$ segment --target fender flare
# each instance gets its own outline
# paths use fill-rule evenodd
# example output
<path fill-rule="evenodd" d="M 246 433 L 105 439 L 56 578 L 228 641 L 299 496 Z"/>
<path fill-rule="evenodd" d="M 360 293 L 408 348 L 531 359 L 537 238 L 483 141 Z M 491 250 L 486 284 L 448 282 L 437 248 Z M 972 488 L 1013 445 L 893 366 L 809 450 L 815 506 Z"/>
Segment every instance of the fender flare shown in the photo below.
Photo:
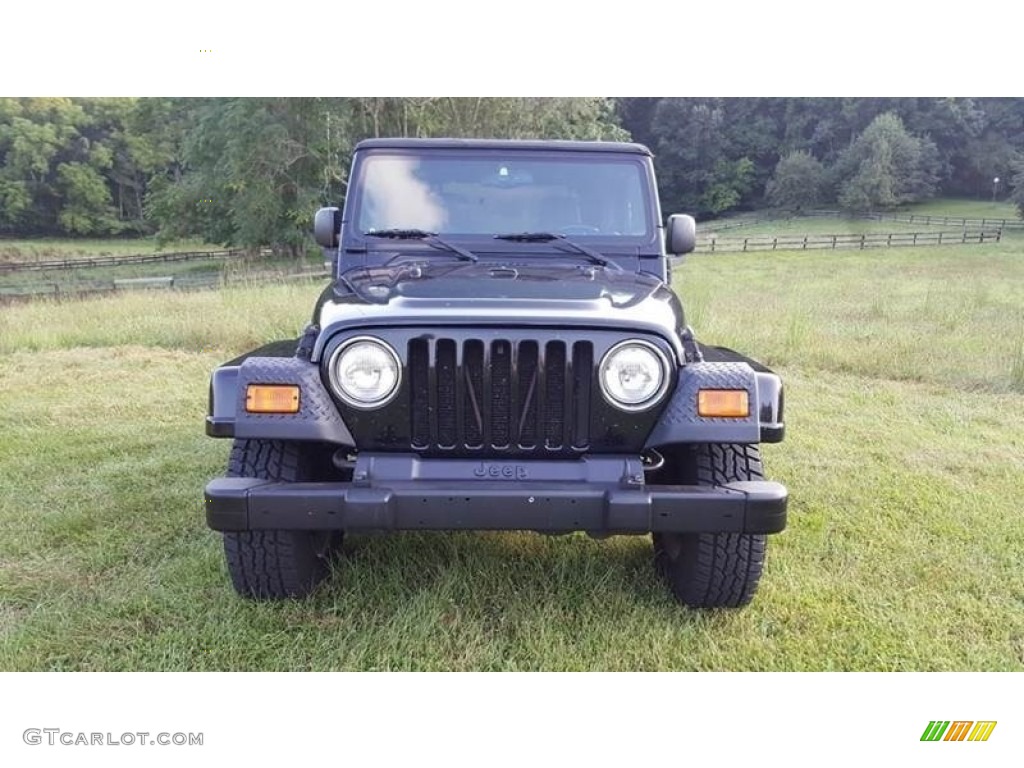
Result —
<path fill-rule="evenodd" d="M 355 441 L 322 381 L 318 365 L 296 357 L 269 357 L 253 356 L 245 358 L 236 364 L 227 364 L 216 369 L 211 376 L 209 408 L 206 424 L 206 434 L 215 437 L 253 438 L 324 442 L 354 447 Z M 297 385 L 300 389 L 299 412 L 294 414 L 251 414 L 245 409 L 246 391 L 249 384 Z"/>
<path fill-rule="evenodd" d="M 697 362 L 681 366 L 675 390 L 663 409 L 660 419 L 645 443 L 645 449 L 683 443 L 741 443 L 780 442 L 784 435 L 783 410 L 783 389 L 780 377 L 771 372 L 757 371 L 745 362 Z M 699 389 L 743 389 L 747 391 L 751 410 L 746 418 L 702 417 L 697 411 L 697 397 Z"/>

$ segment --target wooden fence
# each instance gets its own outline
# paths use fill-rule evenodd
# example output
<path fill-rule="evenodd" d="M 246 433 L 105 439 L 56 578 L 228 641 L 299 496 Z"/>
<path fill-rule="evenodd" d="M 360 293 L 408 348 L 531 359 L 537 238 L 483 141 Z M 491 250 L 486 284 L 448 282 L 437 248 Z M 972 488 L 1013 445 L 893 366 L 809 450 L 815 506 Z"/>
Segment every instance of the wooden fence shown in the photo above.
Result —
<path fill-rule="evenodd" d="M 852 213 L 835 210 L 810 210 L 797 213 L 781 213 L 775 217 L 755 216 L 740 216 L 700 222 L 697 229 L 720 232 L 766 223 L 790 222 L 802 218 L 822 218 L 856 220 L 889 221 L 930 226 L 946 226 L 968 228 L 1018 230 L 1024 230 L 1024 220 L 999 218 L 970 218 L 957 216 L 912 214 L 895 212 L 874 212 Z"/>
<path fill-rule="evenodd" d="M 799 214 L 805 217 L 834 218 L 853 218 L 866 220 L 891 221 L 914 224 L 946 226 L 957 226 L 967 228 L 1024 229 L 1024 220 L 1018 219 L 994 218 L 970 218 L 957 216 L 912 214 L 895 212 L 868 212 L 852 214 L 834 210 L 810 210 Z"/>
<path fill-rule="evenodd" d="M 0 262 L 0 272 L 62 270 L 102 267 L 114 267 L 127 265 L 237 258 L 252 254 L 244 250 L 221 250 L 216 251 L 181 252 L 137 255 L 92 257 L 29 262 Z M 263 257 L 272 253 L 268 248 L 258 252 Z"/>
<path fill-rule="evenodd" d="M 703 230 L 711 232 L 716 232 L 732 230 L 752 226 L 763 223 L 768 223 L 777 224 L 781 221 L 789 222 L 795 217 L 792 215 L 781 215 L 777 217 L 750 217 L 738 218 L 740 217 L 719 219 L 698 222 L 697 226 L 698 234 Z"/>
<path fill-rule="evenodd" d="M 127 291 L 156 290 L 190 291 L 275 282 L 308 280 L 313 281 L 330 278 L 330 272 L 317 270 L 294 273 L 282 273 L 276 272 L 251 274 L 228 278 L 218 274 L 213 275 L 178 277 L 161 277 L 91 282 L 72 286 L 55 283 L 37 283 L 21 286 L 15 291 L 0 291 L 0 304 L 30 301 L 38 299 L 64 300 L 116 294 Z"/>
<path fill-rule="evenodd" d="M 840 249 L 863 249 L 883 247 L 905 247 L 999 243 L 1003 232 L 999 229 L 992 231 L 962 229 L 950 232 L 914 232 L 814 235 L 753 236 L 749 237 L 707 235 L 698 238 L 696 252 L 743 252 L 754 251 Z"/>

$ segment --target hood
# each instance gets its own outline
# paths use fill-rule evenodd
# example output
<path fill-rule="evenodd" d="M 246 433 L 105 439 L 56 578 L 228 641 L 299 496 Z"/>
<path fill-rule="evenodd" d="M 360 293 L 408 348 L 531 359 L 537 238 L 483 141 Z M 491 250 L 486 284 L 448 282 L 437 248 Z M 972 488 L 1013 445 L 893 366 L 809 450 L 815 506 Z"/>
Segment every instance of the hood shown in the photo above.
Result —
<path fill-rule="evenodd" d="M 604 301 L 615 307 L 629 306 L 646 299 L 664 288 L 660 280 L 648 275 L 626 272 L 597 265 L 548 265 L 509 261 L 485 263 L 409 263 L 396 266 L 350 270 L 335 284 L 335 295 L 340 301 L 351 297 L 366 303 L 379 304 L 446 301 L 464 299 L 479 301 Z"/>
<path fill-rule="evenodd" d="M 471 263 L 447 260 L 408 262 L 387 267 L 358 268 L 344 273 L 333 286 L 333 294 L 322 304 L 318 321 L 323 331 L 338 331 L 353 327 L 410 325 L 417 326 L 505 326 L 586 327 L 656 333 L 675 346 L 685 324 L 679 298 L 657 277 L 591 264 L 539 263 L 535 258 Z M 322 333 L 320 347 L 331 333 Z"/>

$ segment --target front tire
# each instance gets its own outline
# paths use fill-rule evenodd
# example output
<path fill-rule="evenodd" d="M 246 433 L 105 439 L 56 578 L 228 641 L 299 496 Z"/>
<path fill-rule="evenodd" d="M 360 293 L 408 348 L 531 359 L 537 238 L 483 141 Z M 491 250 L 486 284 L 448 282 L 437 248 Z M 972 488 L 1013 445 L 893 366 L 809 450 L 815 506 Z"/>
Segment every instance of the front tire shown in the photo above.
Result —
<path fill-rule="evenodd" d="M 694 608 L 739 607 L 749 603 L 756 592 L 764 566 L 767 537 L 763 534 L 713 533 L 682 534 L 676 533 L 654 533 L 653 540 L 656 569 L 668 582 L 674 596 L 681 604 Z M 764 477 L 758 446 L 741 444 L 704 444 L 693 446 L 677 469 L 688 481 L 704 485 L 717 485 L 740 480 L 760 480 Z"/>
<path fill-rule="evenodd" d="M 259 600 L 303 597 L 311 593 L 330 573 L 330 562 L 340 548 L 342 537 L 340 533 L 286 530 L 223 532 L 225 557 L 233 586 L 240 596 Z M 226 476 L 258 478 L 275 481 L 300 482 L 315 479 L 321 459 L 310 444 L 256 439 L 239 439 L 234 441 Z"/>

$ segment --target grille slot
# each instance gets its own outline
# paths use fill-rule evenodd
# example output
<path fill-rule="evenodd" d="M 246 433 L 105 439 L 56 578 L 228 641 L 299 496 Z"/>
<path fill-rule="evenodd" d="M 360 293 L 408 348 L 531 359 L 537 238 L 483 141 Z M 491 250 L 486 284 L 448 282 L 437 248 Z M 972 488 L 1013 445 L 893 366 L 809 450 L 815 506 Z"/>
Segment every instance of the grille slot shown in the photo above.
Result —
<path fill-rule="evenodd" d="M 436 367 L 438 422 L 438 446 L 445 448 L 453 448 L 457 442 L 456 405 L 457 400 L 456 385 L 456 352 L 454 340 L 441 340 L 436 343 Z"/>
<path fill-rule="evenodd" d="M 545 349 L 545 357 L 543 369 L 544 379 L 544 448 L 556 450 L 562 448 L 564 433 L 564 418 L 566 414 L 565 402 L 567 394 L 565 385 L 566 375 L 565 343 L 561 342 L 548 342 Z"/>
<path fill-rule="evenodd" d="M 491 451 L 517 453 L 549 453 L 577 451 L 589 447 L 593 346 L 590 341 L 555 341 L 541 342 L 531 339 L 433 339 L 419 338 L 410 340 L 408 350 L 411 445 L 416 451 Z"/>
<path fill-rule="evenodd" d="M 577 448 L 586 448 L 589 444 L 590 406 L 591 398 L 591 386 L 593 370 L 593 349 L 592 344 L 585 342 L 576 342 L 573 346 L 572 369 L 572 378 L 573 384 L 571 390 L 574 396 L 570 407 L 575 409 L 574 414 L 572 433 L 572 447 Z"/>
<path fill-rule="evenodd" d="M 429 398 L 428 375 L 429 365 L 428 344 L 425 340 L 417 339 L 410 342 L 408 358 L 411 404 L 411 418 L 410 425 L 411 441 L 414 447 L 426 447 L 430 443 L 429 428 Z"/>

